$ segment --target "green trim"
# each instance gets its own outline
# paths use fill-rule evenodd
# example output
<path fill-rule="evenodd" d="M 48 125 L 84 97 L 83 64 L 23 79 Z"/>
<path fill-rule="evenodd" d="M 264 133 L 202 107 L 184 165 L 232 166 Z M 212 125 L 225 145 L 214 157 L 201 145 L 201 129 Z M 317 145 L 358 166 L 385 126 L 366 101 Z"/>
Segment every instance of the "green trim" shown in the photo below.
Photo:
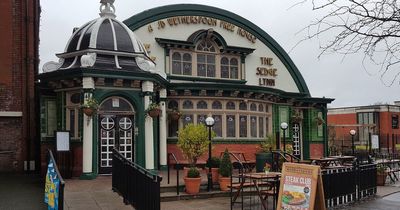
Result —
<path fill-rule="evenodd" d="M 135 125 L 138 129 L 138 135 L 133 136 L 136 143 L 136 147 L 134 152 L 135 162 L 144 167 L 145 165 L 145 135 L 144 137 L 145 129 L 145 114 L 142 93 L 140 90 L 116 90 L 98 89 L 94 89 L 94 95 L 95 99 L 100 103 L 104 100 L 109 97 L 116 96 L 122 97 L 129 101 L 133 107 L 135 111 Z M 98 121 L 95 121 L 96 125 L 94 125 L 98 130 Z M 96 144 L 96 151 L 97 149 L 97 141 Z M 96 163 L 92 163 L 97 165 L 98 161 Z M 97 130 L 93 132 L 99 132 Z"/>
<path fill-rule="evenodd" d="M 93 139 L 92 146 L 92 172 L 96 174 L 98 174 L 98 169 L 99 171 L 98 164 L 98 119 L 99 121 L 98 116 L 97 114 L 92 117 L 92 124 L 93 122 L 92 129 L 92 135 Z"/>
<path fill-rule="evenodd" d="M 91 68 L 75 68 L 77 69 L 60 70 L 52 71 L 54 72 L 42 73 L 37 77 L 44 82 L 48 81 L 61 80 L 85 77 L 89 77 L 112 78 L 118 78 L 134 80 L 139 80 L 152 81 L 160 84 L 164 86 L 168 86 L 168 81 L 162 77 L 158 74 L 154 74 L 149 72 L 141 71 L 135 71 L 117 70 L 119 71 L 111 70 L 107 70 Z"/>
<path fill-rule="evenodd" d="M 288 70 L 296 84 L 300 92 L 310 96 L 308 88 L 301 74 L 289 56 L 277 42 L 263 30 L 251 22 L 231 12 L 214 7 L 202 5 L 190 4 L 177 4 L 173 5 L 163 6 L 148 10 L 133 16 L 123 22 L 133 31 L 150 23 L 165 18 L 177 16 L 202 16 L 211 17 L 232 23 L 254 35 L 258 39 L 272 50 L 282 62 Z"/>
<path fill-rule="evenodd" d="M 160 165 L 160 170 L 162 171 L 166 171 L 168 169 L 168 165 Z"/>
<path fill-rule="evenodd" d="M 159 160 L 158 143 L 160 139 L 159 136 L 159 125 L 158 120 L 159 122 L 159 117 L 155 117 L 157 118 L 153 118 L 153 152 L 154 164 L 154 168 L 156 169 L 158 168 Z"/>
<path fill-rule="evenodd" d="M 322 144 L 326 143 L 322 140 L 317 140 L 319 141 L 313 141 L 309 143 L 311 144 Z"/>
<path fill-rule="evenodd" d="M 92 180 L 96 178 L 97 176 L 97 174 L 93 173 L 82 173 L 82 174 L 79 178 L 79 179 L 84 180 Z"/>
<path fill-rule="evenodd" d="M 168 80 L 179 80 L 192 81 L 197 82 L 195 81 L 208 82 L 216 82 L 220 85 L 221 85 L 220 83 L 240 84 L 244 84 L 248 81 L 244 80 L 230 80 L 226 79 L 208 78 L 199 77 L 185 76 L 169 75 L 167 76 Z M 191 84 L 192 86 L 194 85 L 192 84 Z"/>

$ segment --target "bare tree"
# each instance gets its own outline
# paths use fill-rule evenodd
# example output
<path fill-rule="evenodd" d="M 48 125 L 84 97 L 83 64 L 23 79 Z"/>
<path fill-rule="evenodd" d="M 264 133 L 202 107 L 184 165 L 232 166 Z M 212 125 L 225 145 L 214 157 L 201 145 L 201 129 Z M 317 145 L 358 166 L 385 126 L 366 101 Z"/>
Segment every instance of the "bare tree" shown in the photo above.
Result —
<path fill-rule="evenodd" d="M 400 7 L 396 0 L 303 0 L 297 4 L 311 2 L 314 11 L 321 11 L 324 15 L 306 27 L 301 31 L 306 33 L 306 37 L 299 42 L 309 39 L 318 38 L 329 36 L 329 40 L 320 42 L 321 54 L 318 56 L 332 52 L 341 54 L 345 57 L 350 54 L 363 53 L 364 57 L 362 64 L 364 68 L 371 65 L 369 61 L 378 66 L 381 78 L 384 84 L 390 86 L 399 79 L 400 71 L 400 45 L 399 41 L 400 35 Z M 390 77 L 389 81 L 384 81 L 384 78 Z"/>

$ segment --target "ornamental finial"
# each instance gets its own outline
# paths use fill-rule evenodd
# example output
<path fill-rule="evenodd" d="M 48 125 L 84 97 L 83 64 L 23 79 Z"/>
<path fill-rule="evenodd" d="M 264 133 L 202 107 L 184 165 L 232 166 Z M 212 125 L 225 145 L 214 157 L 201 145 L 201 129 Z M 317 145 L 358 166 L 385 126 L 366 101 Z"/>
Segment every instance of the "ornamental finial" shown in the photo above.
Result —
<path fill-rule="evenodd" d="M 100 3 L 101 3 L 100 10 L 100 16 L 103 17 L 110 17 L 114 18 L 116 17 L 115 12 L 115 8 L 113 4 L 116 1 L 114 0 L 101 0 Z"/>

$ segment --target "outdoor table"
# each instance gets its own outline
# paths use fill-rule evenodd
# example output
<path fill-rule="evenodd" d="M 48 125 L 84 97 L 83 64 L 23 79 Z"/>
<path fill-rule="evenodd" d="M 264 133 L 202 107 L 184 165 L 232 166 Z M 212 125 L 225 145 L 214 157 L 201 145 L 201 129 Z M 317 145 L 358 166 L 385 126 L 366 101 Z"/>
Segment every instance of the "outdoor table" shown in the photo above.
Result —
<path fill-rule="evenodd" d="M 338 159 L 341 165 L 343 165 L 347 162 L 351 162 L 352 164 L 353 160 L 354 162 L 355 156 L 329 156 L 329 158 L 334 158 Z"/>
<path fill-rule="evenodd" d="M 247 160 L 244 152 L 236 151 L 230 151 L 229 154 L 236 160 L 234 161 L 240 162 L 243 166 L 243 170 L 244 168 L 245 172 L 251 172 L 254 167 L 255 167 L 255 161 L 253 160 Z M 222 151 L 220 156 L 222 157 L 223 153 Z"/>
<path fill-rule="evenodd" d="M 263 183 L 267 182 L 272 184 L 273 198 L 273 210 L 275 210 L 278 198 L 278 194 L 280 179 L 281 173 L 279 172 L 270 172 L 266 174 L 265 172 L 260 172 L 258 173 L 252 173 L 244 174 L 244 177 L 249 178 L 253 183 L 264 209 L 266 210 L 267 208 L 266 200 L 263 199 L 262 194 L 259 183 Z"/>
<path fill-rule="evenodd" d="M 339 165 L 337 164 L 339 160 L 338 158 L 327 157 L 325 158 L 310 158 L 310 160 L 317 165 L 320 165 L 322 169 L 323 168 L 334 165 Z"/>

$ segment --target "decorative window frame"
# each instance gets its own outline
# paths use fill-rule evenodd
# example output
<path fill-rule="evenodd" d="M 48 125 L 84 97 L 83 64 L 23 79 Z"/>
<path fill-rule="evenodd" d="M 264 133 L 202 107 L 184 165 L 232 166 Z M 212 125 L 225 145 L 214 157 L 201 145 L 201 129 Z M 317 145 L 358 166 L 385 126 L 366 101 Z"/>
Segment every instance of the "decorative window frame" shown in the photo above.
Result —
<path fill-rule="evenodd" d="M 263 111 L 252 111 L 248 108 L 245 110 L 239 110 L 239 104 L 244 101 L 241 99 L 223 98 L 201 97 L 170 97 L 169 100 L 178 102 L 178 109 L 182 112 L 182 117 L 178 120 L 178 124 L 177 129 L 184 127 L 184 117 L 189 115 L 192 117 L 191 122 L 197 124 L 200 116 L 207 115 L 217 115 L 221 116 L 222 124 L 221 128 L 222 132 L 222 136 L 217 136 L 216 139 L 222 139 L 245 140 L 251 139 L 254 140 L 261 140 L 265 138 L 265 136 L 272 133 L 272 113 L 265 110 L 272 110 L 272 104 L 266 102 L 261 100 L 250 100 L 246 102 L 248 107 L 250 104 L 255 103 L 257 107 L 261 104 L 263 105 Z M 227 115 L 235 115 L 235 137 L 227 137 Z M 247 116 L 247 123 L 246 127 L 247 131 L 247 135 L 244 137 L 240 137 L 240 116 Z M 256 117 L 256 131 L 257 137 L 252 137 L 251 132 L 251 126 L 252 128 L 251 119 L 252 117 Z M 204 100 L 207 104 L 207 109 L 197 109 L 197 103 Z M 219 101 L 222 105 L 222 109 L 213 109 L 211 104 L 215 101 Z M 188 100 L 191 101 L 193 105 L 193 108 L 183 109 L 183 103 Z M 226 109 L 226 104 L 229 102 L 233 102 L 235 105 L 235 109 Z M 260 118 L 263 118 L 262 127 L 263 131 L 260 133 Z M 168 138 L 176 138 L 176 136 L 172 136 L 170 132 L 168 134 Z M 169 132 L 169 123 L 167 129 Z M 260 136 L 261 133 L 264 136 Z"/>

